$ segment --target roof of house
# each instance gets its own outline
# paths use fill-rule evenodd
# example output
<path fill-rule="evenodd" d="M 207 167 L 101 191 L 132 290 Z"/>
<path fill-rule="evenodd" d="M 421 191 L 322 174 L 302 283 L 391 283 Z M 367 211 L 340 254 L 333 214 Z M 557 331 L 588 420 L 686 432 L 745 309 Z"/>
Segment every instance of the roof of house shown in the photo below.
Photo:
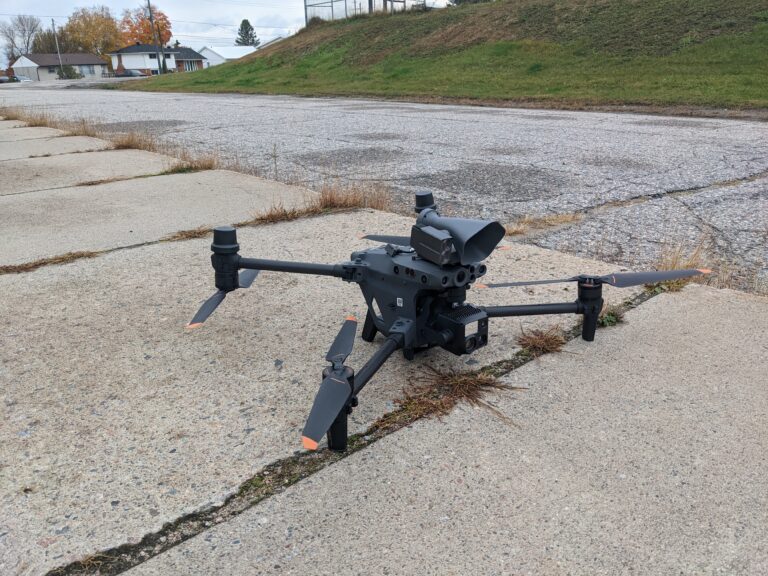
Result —
<path fill-rule="evenodd" d="M 217 54 L 221 57 L 227 60 L 237 59 L 248 55 L 256 51 L 256 48 L 252 46 L 228 46 L 224 47 L 206 47 L 201 50 L 207 49 Z"/>
<path fill-rule="evenodd" d="M 173 54 L 176 60 L 202 60 L 206 58 L 196 51 L 187 47 L 180 46 L 178 47 L 165 47 L 162 49 L 164 54 L 168 55 Z M 133 44 L 112 52 L 111 54 L 130 54 L 145 53 L 154 54 L 158 52 L 158 48 L 154 45 L 144 44 Z"/>
<path fill-rule="evenodd" d="M 162 49 L 164 54 L 176 54 L 180 50 L 167 47 L 164 48 L 160 48 L 154 45 L 136 43 L 122 48 L 110 53 L 111 54 L 149 53 L 157 53 L 160 49 Z"/>
<path fill-rule="evenodd" d="M 66 65 L 86 65 L 105 64 L 104 60 L 95 55 L 86 53 L 76 53 L 74 54 L 61 54 L 61 64 Z M 40 66 L 58 66 L 60 63 L 58 54 L 26 54 L 23 56 Z"/>
<path fill-rule="evenodd" d="M 176 60 L 202 60 L 207 59 L 202 55 L 193 49 L 186 47 L 180 46 L 174 50 L 177 50 L 178 52 L 176 56 Z"/>

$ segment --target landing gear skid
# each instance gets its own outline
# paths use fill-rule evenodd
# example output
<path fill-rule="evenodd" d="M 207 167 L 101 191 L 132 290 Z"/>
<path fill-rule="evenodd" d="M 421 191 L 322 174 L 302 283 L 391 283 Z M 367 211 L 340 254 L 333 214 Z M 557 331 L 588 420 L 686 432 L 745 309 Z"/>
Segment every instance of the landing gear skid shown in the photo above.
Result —
<path fill-rule="evenodd" d="M 377 332 L 377 329 L 371 315 L 370 311 L 368 311 L 365 319 L 361 335 L 362 339 L 367 342 L 372 342 L 374 339 Z"/>
<path fill-rule="evenodd" d="M 358 405 L 357 397 L 353 397 L 348 405 L 343 408 L 332 424 L 327 433 L 327 440 L 329 449 L 338 452 L 343 452 L 347 449 L 348 443 L 348 417 L 352 412 L 353 408 Z"/>

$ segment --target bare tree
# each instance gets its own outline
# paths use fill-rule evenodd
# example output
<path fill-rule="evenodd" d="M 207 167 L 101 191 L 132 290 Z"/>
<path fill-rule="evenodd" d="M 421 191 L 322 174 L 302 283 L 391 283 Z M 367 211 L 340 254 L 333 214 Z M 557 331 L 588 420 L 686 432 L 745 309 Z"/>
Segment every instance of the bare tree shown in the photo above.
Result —
<path fill-rule="evenodd" d="M 35 37 L 42 29 L 42 23 L 38 17 L 26 15 L 18 15 L 12 17 L 9 22 L 0 22 L 0 38 L 5 43 L 4 47 L 5 53 L 9 61 L 12 62 L 20 56 L 31 52 L 33 42 Z"/>

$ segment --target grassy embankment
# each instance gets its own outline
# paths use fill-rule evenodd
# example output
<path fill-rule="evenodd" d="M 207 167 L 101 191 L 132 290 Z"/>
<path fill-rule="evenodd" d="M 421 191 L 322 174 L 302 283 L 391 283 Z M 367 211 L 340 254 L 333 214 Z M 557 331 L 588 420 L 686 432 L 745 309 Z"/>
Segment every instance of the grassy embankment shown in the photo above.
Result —
<path fill-rule="evenodd" d="M 620 104 L 681 105 L 750 108 L 768 108 L 768 0 L 511 0 L 422 13 L 371 16 L 313 25 L 288 39 L 243 60 L 197 72 L 150 79 L 124 86 L 129 89 L 167 91 L 273 93 L 311 95 L 355 95 L 417 98 L 438 98 L 597 105 Z"/>

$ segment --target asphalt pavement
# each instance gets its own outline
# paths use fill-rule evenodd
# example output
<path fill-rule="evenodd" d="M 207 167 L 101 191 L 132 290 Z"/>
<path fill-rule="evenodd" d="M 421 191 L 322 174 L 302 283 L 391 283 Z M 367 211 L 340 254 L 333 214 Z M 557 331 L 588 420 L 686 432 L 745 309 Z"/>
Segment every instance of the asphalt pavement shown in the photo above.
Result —
<path fill-rule="evenodd" d="M 271 179 L 313 186 L 333 180 L 362 181 L 388 187 L 407 204 L 414 189 L 434 190 L 446 209 L 510 222 L 525 217 L 579 212 L 581 220 L 523 237 L 521 241 L 632 266 L 654 265 L 665 250 L 689 252 L 702 245 L 708 266 L 728 268 L 728 284 L 760 292 L 768 289 L 768 124 L 759 121 L 424 104 L 333 98 L 302 98 L 285 96 L 172 94 L 30 86 L 0 89 L 0 105 L 36 106 L 62 118 L 87 118 L 108 131 L 146 131 L 171 144 L 206 153 L 214 152 L 224 159 Z M 639 219 L 633 205 L 654 202 Z"/>

